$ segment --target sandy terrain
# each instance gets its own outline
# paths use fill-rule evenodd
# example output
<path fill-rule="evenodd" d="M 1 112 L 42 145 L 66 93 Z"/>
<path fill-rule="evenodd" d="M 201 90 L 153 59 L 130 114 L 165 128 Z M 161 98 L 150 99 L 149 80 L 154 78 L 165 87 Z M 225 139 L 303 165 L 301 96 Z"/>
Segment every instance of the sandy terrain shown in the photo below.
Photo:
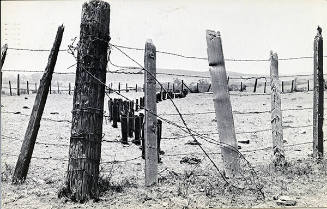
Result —
<path fill-rule="evenodd" d="M 198 146 L 186 145 L 192 138 L 176 127 L 163 122 L 163 136 L 161 149 L 166 153 L 161 156 L 162 162 L 159 166 L 160 186 L 149 189 L 144 188 L 144 161 L 140 158 L 141 152 L 138 146 L 131 143 L 127 146 L 117 142 L 120 138 L 120 128 L 114 130 L 109 122 L 104 121 L 104 140 L 102 144 L 101 185 L 103 192 L 99 202 L 90 201 L 84 204 L 78 204 L 62 199 L 57 199 L 57 193 L 64 180 L 67 167 L 72 101 L 72 96 L 65 94 L 53 94 L 49 95 L 37 139 L 27 180 L 25 184 L 18 186 L 11 185 L 10 180 L 20 149 L 34 101 L 35 95 L 10 96 L 4 95 L 2 99 L 2 163 L 2 208 L 109 208 L 179 208 L 246 207 L 279 207 L 273 197 L 277 195 L 286 195 L 297 202 L 296 207 L 327 207 L 327 183 L 326 160 L 318 164 L 310 157 L 312 149 L 312 109 L 305 109 L 312 107 L 312 92 L 302 92 L 282 95 L 282 100 L 284 135 L 287 159 L 291 164 L 283 171 L 275 171 L 270 166 L 272 150 L 268 147 L 272 146 L 270 126 L 270 95 L 253 95 L 247 96 L 247 93 L 232 92 L 231 98 L 234 114 L 235 127 L 238 141 L 249 140 L 249 144 L 239 143 L 241 151 L 257 173 L 258 178 L 252 178 L 247 165 L 243 167 L 245 179 L 255 179 L 254 183 L 245 184 L 252 188 L 258 185 L 263 185 L 264 199 L 260 193 L 252 189 L 238 190 L 226 186 L 217 172 Z M 189 94 L 186 98 L 174 100 L 181 112 L 186 114 L 184 118 L 191 129 L 218 140 L 215 117 L 215 113 L 201 114 L 189 114 L 214 111 L 211 94 Z M 178 124 L 182 123 L 169 100 L 158 103 L 158 112 L 161 116 Z M 205 149 L 216 163 L 221 167 L 220 149 L 218 145 L 212 144 L 198 138 Z M 202 163 L 195 165 L 179 163 L 184 156 L 200 158 Z M 137 98 L 143 94 L 139 93 L 125 93 L 130 98 Z M 265 113 L 241 114 L 253 111 L 269 111 Z M 326 137 L 326 122 L 324 128 Z M 30 109 L 23 109 L 24 105 Z M 13 112 L 22 112 L 14 115 Z M 327 102 L 325 98 L 325 108 Z M 325 119 L 327 115 L 325 110 Z"/>

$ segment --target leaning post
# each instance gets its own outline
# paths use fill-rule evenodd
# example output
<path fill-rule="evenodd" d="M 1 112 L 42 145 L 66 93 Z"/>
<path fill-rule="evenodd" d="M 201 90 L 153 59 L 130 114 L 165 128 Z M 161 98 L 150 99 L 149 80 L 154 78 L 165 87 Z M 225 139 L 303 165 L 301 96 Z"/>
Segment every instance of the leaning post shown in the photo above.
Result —
<path fill-rule="evenodd" d="M 224 59 L 221 39 L 220 32 L 210 31 L 212 30 L 207 30 L 206 33 L 207 46 L 208 60 L 211 79 L 211 83 L 213 91 L 213 98 L 217 121 L 218 130 L 219 134 L 219 138 L 221 145 L 221 149 L 226 175 L 231 177 L 236 175 L 240 168 L 240 161 L 238 152 L 238 148 L 235 131 L 231 104 L 230 97 L 228 89 L 227 78 Z"/>
<path fill-rule="evenodd" d="M 40 122 L 43 112 L 47 98 L 52 77 L 57 59 L 58 54 L 61 43 L 64 30 L 64 26 L 62 24 L 58 29 L 54 44 L 50 52 L 47 66 L 40 82 L 40 86 L 39 86 L 30 118 L 29 122 L 21 148 L 19 156 L 16 165 L 12 180 L 13 184 L 21 183 L 25 181 L 28 171 L 36 139 L 40 125 Z"/>
<path fill-rule="evenodd" d="M 148 186 L 157 185 L 158 181 L 158 166 L 157 143 L 157 122 L 156 91 L 156 82 L 155 78 L 156 74 L 156 50 L 155 46 L 152 42 L 152 40 L 147 40 L 145 46 L 144 62 L 145 72 L 146 89 L 145 94 L 145 109 L 147 110 L 145 116 L 145 162 L 145 185 Z"/>
<path fill-rule="evenodd" d="M 284 166 L 286 161 L 285 160 L 285 155 L 283 143 L 283 137 L 282 118 L 281 101 L 281 97 L 280 82 L 278 74 L 278 57 L 277 53 L 275 53 L 271 52 L 270 59 L 270 71 L 271 83 L 270 81 L 271 89 L 271 121 L 272 129 L 273 151 L 273 162 L 275 166 Z"/>
<path fill-rule="evenodd" d="M 110 5 L 106 2 L 98 0 L 93 0 L 83 4 L 82 9 L 80 29 L 80 39 L 77 54 L 77 62 L 72 115 L 72 122 L 69 152 L 69 159 L 65 186 L 63 189 L 70 198 L 78 202 L 84 202 L 90 199 L 98 200 L 99 196 L 99 189 L 98 185 L 99 175 L 99 169 L 101 154 L 101 144 L 102 140 L 104 103 L 106 76 L 107 58 L 107 52 L 109 40 Z"/>
<path fill-rule="evenodd" d="M 323 144 L 324 139 L 323 138 L 323 132 L 324 110 L 324 86 L 323 63 L 323 46 L 322 29 L 318 26 L 317 30 L 317 34 L 314 39 L 314 70 L 313 75 L 314 73 L 313 86 L 313 157 L 318 158 L 322 158 L 324 153 Z"/>

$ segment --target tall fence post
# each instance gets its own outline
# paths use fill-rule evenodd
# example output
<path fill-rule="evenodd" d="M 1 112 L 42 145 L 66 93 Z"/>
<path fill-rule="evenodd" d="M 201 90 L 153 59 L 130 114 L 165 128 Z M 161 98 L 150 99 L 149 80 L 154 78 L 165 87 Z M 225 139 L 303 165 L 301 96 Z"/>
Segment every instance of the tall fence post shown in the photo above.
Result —
<path fill-rule="evenodd" d="M 25 135 L 15 169 L 12 180 L 14 184 L 23 182 L 26 178 L 28 171 L 36 139 L 40 125 L 40 122 L 48 95 L 49 87 L 56 62 L 59 50 L 61 43 L 64 30 L 64 26 L 59 26 L 55 40 L 51 51 L 49 56 L 48 63 L 40 83 L 39 89 L 37 93 L 32 111 L 27 129 Z"/>
<path fill-rule="evenodd" d="M 281 166 L 285 165 L 285 156 L 283 142 L 282 116 L 281 103 L 280 87 L 280 83 L 278 73 L 278 57 L 277 53 L 275 53 L 271 52 L 270 59 L 270 71 L 271 83 L 270 81 L 271 87 L 271 121 L 272 129 L 273 151 L 273 162 L 275 166 Z"/>
<path fill-rule="evenodd" d="M 17 74 L 17 95 L 20 96 L 20 76 L 21 75 Z"/>
<path fill-rule="evenodd" d="M 83 202 L 89 199 L 99 199 L 99 193 L 98 183 L 101 152 L 102 131 L 104 102 L 106 77 L 107 53 L 108 43 L 110 39 L 109 34 L 110 10 L 110 6 L 107 2 L 99 1 L 89 1 L 83 4 L 81 17 L 80 32 L 80 38 L 77 55 L 78 61 L 76 71 L 72 117 L 72 123 L 69 152 L 69 158 L 66 182 L 66 192 L 70 198 L 79 202 Z"/>
<path fill-rule="evenodd" d="M 313 157 L 318 158 L 322 158 L 324 153 L 323 144 L 323 131 L 324 109 L 324 88 L 323 65 L 323 45 L 322 30 L 318 25 L 317 34 L 314 39 L 314 70 L 313 75 L 314 73 L 313 103 Z"/>
<path fill-rule="evenodd" d="M 157 124 L 157 118 L 156 113 L 157 115 L 156 98 L 156 82 L 155 78 L 156 74 L 156 50 L 155 46 L 150 39 L 146 41 L 145 47 L 145 51 L 144 66 L 147 72 L 145 72 L 146 85 L 145 98 L 145 109 L 147 110 L 145 116 L 145 177 L 145 185 L 148 186 L 156 185 L 158 182 L 158 166 L 157 143 L 157 132 L 156 128 Z"/>
<path fill-rule="evenodd" d="M 228 88 L 226 71 L 220 34 L 220 32 L 210 31 L 212 30 L 207 30 L 206 33 L 207 46 L 208 60 L 211 78 L 212 82 L 211 81 L 213 92 L 213 98 L 217 121 L 218 130 L 219 134 L 219 139 L 221 144 L 221 151 L 225 169 L 227 176 L 235 176 L 240 169 L 240 164 L 239 155 L 237 151 L 238 147 L 235 132 L 233 116 L 232 112 L 232 108 Z"/>

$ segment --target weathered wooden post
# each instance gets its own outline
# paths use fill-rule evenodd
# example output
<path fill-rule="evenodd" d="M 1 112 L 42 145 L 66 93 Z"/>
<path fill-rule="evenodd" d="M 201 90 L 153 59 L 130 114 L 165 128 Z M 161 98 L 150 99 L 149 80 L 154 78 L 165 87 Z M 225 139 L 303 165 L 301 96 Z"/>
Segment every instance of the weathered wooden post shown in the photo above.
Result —
<path fill-rule="evenodd" d="M 27 90 L 27 94 L 29 94 L 29 82 L 27 81 L 26 85 L 27 89 L 25 90 Z"/>
<path fill-rule="evenodd" d="M 291 83 L 291 94 L 294 90 L 294 80 L 292 80 Z"/>
<path fill-rule="evenodd" d="M 138 92 L 138 88 L 137 83 L 135 88 L 136 92 Z"/>
<path fill-rule="evenodd" d="M 284 93 L 284 81 L 280 82 L 282 83 L 282 89 L 281 93 Z"/>
<path fill-rule="evenodd" d="M 140 120 L 141 126 L 141 134 L 140 138 L 141 138 L 142 145 L 141 149 L 142 147 L 142 159 L 145 159 L 145 149 L 144 134 L 145 136 L 144 131 L 144 115 L 143 113 L 139 113 Z"/>
<path fill-rule="evenodd" d="M 240 89 L 241 93 L 243 90 L 243 85 L 241 80 Z"/>
<path fill-rule="evenodd" d="M 184 81 L 182 80 L 181 88 L 181 92 L 183 92 L 184 88 Z"/>
<path fill-rule="evenodd" d="M 48 61 L 45 71 L 41 80 L 39 88 L 37 93 L 32 111 L 29 122 L 22 145 L 13 176 L 12 181 L 14 184 L 24 182 L 26 178 L 28 171 L 36 139 L 40 125 L 40 122 L 48 95 L 49 87 L 56 62 L 59 50 L 61 43 L 64 30 L 64 26 L 59 26 L 58 29 L 54 44 L 50 53 Z"/>
<path fill-rule="evenodd" d="M 283 138 L 282 117 L 280 89 L 280 83 L 278 73 L 278 57 L 277 53 L 275 53 L 271 52 L 270 59 L 270 74 L 271 80 L 270 85 L 271 83 L 271 121 L 272 129 L 273 151 L 273 162 L 275 166 L 284 166 L 286 161 L 285 160 L 285 155 L 283 143 Z"/>
<path fill-rule="evenodd" d="M 20 96 L 20 76 L 18 73 L 17 78 L 17 95 Z"/>
<path fill-rule="evenodd" d="M 309 85 L 309 79 L 307 82 L 307 91 L 311 90 L 310 89 L 310 85 L 309 87 L 310 83 Z"/>
<path fill-rule="evenodd" d="M 99 199 L 98 181 L 101 152 L 102 130 L 105 89 L 106 78 L 107 52 L 109 38 L 110 6 L 108 3 L 98 0 L 94 0 L 83 4 L 80 28 L 80 38 L 77 55 L 77 62 L 72 117 L 72 123 L 69 153 L 69 158 L 66 185 L 66 192 L 70 197 L 78 202 L 83 202 L 89 199 Z"/>
<path fill-rule="evenodd" d="M 118 93 L 120 93 L 120 81 L 118 84 Z"/>
<path fill-rule="evenodd" d="M 197 82 L 196 91 L 198 94 L 199 92 L 199 84 Z"/>
<path fill-rule="evenodd" d="M 112 121 L 113 114 L 111 113 L 113 112 L 112 109 L 112 105 L 113 101 L 112 98 L 109 98 L 108 103 L 108 109 L 109 121 Z"/>
<path fill-rule="evenodd" d="M 11 81 L 9 81 L 9 88 L 10 96 L 12 96 L 12 92 Z"/>
<path fill-rule="evenodd" d="M 113 107 L 111 108 L 113 108 L 112 112 L 113 110 L 112 117 L 113 115 L 113 120 L 112 127 L 114 128 L 118 128 L 118 124 L 117 124 L 119 116 L 119 112 L 118 99 L 114 99 L 113 103 Z"/>
<path fill-rule="evenodd" d="M 121 130 L 122 136 L 121 143 L 124 144 L 128 144 L 128 137 L 127 139 L 128 135 L 128 111 L 123 111 L 121 114 Z"/>
<path fill-rule="evenodd" d="M 173 82 L 172 92 L 174 93 L 175 91 L 175 86 Z"/>
<path fill-rule="evenodd" d="M 155 46 L 152 42 L 152 40 L 147 40 L 145 46 L 144 63 L 144 67 L 147 72 L 145 72 L 146 85 L 145 98 L 145 109 L 147 110 L 145 116 L 145 177 L 145 185 L 148 186 L 156 185 L 158 182 L 158 166 L 157 143 L 157 135 L 156 131 L 157 121 L 156 113 L 157 115 L 156 98 L 156 82 L 155 78 L 156 74 L 156 50 Z"/>
<path fill-rule="evenodd" d="M 266 80 L 264 83 L 264 93 L 266 93 Z"/>
<path fill-rule="evenodd" d="M 128 84 L 126 82 L 126 92 L 128 92 Z"/>
<path fill-rule="evenodd" d="M 222 156 L 227 177 L 228 176 L 235 176 L 240 169 L 240 164 L 239 155 L 237 151 L 238 147 L 235 132 L 233 116 L 232 112 L 232 108 L 228 88 L 226 71 L 221 40 L 220 33 L 215 31 L 207 30 L 206 32 L 207 48 L 209 68 L 211 77 L 211 81 L 213 92 L 213 98 L 215 109 L 217 121 L 220 143 L 221 141 L 221 146 Z"/>
<path fill-rule="evenodd" d="M 167 87 L 167 91 L 171 90 L 169 89 L 170 87 L 170 83 L 168 81 Z"/>
<path fill-rule="evenodd" d="M 255 93 L 257 88 L 257 83 L 258 79 L 256 77 L 255 81 L 254 88 L 253 92 Z"/>
<path fill-rule="evenodd" d="M 141 121 L 139 116 L 137 115 L 135 115 L 135 124 L 134 139 L 133 143 L 137 145 L 140 145 L 140 141 L 141 127 Z"/>
<path fill-rule="evenodd" d="M 134 125 L 134 110 L 133 108 L 134 102 L 131 102 L 130 105 L 131 105 L 129 110 L 128 119 L 128 124 L 129 128 L 128 135 L 131 139 L 133 137 L 134 127 L 135 123 Z"/>
<path fill-rule="evenodd" d="M 324 109 L 324 86 L 323 63 L 323 46 L 322 29 L 318 26 L 317 30 L 317 34 L 314 39 L 314 73 L 313 71 L 314 76 L 313 80 L 314 82 L 313 87 L 314 85 L 313 100 L 313 157 L 318 158 L 322 158 L 324 153 L 323 144 L 324 139 L 323 138 L 323 131 Z"/>

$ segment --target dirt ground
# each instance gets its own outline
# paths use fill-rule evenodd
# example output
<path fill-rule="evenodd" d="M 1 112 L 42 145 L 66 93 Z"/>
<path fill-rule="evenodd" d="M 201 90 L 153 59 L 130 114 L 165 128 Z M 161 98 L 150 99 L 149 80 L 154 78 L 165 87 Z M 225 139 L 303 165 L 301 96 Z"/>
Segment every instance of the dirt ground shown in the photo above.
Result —
<path fill-rule="evenodd" d="M 151 188 L 144 188 L 144 164 L 139 147 L 131 143 L 124 145 L 119 142 L 121 135 L 120 128 L 114 129 L 108 121 L 104 120 L 104 139 L 101 156 L 101 196 L 98 202 L 90 201 L 81 205 L 56 196 L 64 180 L 67 166 L 72 104 L 72 96 L 65 94 L 52 94 L 48 97 L 37 139 L 26 183 L 19 185 L 11 185 L 10 181 L 25 132 L 34 101 L 35 95 L 9 96 L 4 95 L 2 99 L 2 140 L 1 144 L 2 162 L 2 208 L 205 208 L 228 207 L 286 207 L 277 203 L 277 199 L 282 195 L 296 201 L 296 207 L 327 207 L 327 163 L 324 159 L 318 163 L 312 158 L 312 92 L 300 92 L 282 95 L 284 144 L 289 165 L 283 170 L 274 170 L 271 165 L 272 148 L 270 114 L 270 95 L 240 93 L 232 92 L 231 98 L 234 114 L 235 127 L 238 141 L 249 140 L 249 144 L 239 143 L 241 152 L 255 170 L 256 174 L 250 173 L 250 166 L 243 160 L 243 179 L 235 180 L 229 179 L 232 185 L 245 184 L 247 189 L 240 190 L 226 184 L 198 146 L 185 144 L 193 139 L 178 128 L 163 122 L 161 149 L 166 153 L 161 156 L 162 161 L 159 165 L 159 186 Z M 186 98 L 174 100 L 191 129 L 218 140 L 217 127 L 214 113 L 194 114 L 214 111 L 211 94 L 198 93 L 200 94 L 188 94 Z M 169 100 L 158 103 L 158 114 L 165 118 L 181 125 L 182 123 Z M 219 146 L 198 138 L 204 148 L 219 167 L 222 167 Z M 199 158 L 202 162 L 198 164 L 181 163 L 181 159 L 186 156 Z M 137 98 L 143 94 L 139 93 L 124 93 L 130 98 Z M 327 130 L 325 121 L 324 128 L 325 140 Z M 246 112 L 267 111 L 263 113 L 250 113 Z M 262 187 L 261 192 L 257 189 Z"/>

